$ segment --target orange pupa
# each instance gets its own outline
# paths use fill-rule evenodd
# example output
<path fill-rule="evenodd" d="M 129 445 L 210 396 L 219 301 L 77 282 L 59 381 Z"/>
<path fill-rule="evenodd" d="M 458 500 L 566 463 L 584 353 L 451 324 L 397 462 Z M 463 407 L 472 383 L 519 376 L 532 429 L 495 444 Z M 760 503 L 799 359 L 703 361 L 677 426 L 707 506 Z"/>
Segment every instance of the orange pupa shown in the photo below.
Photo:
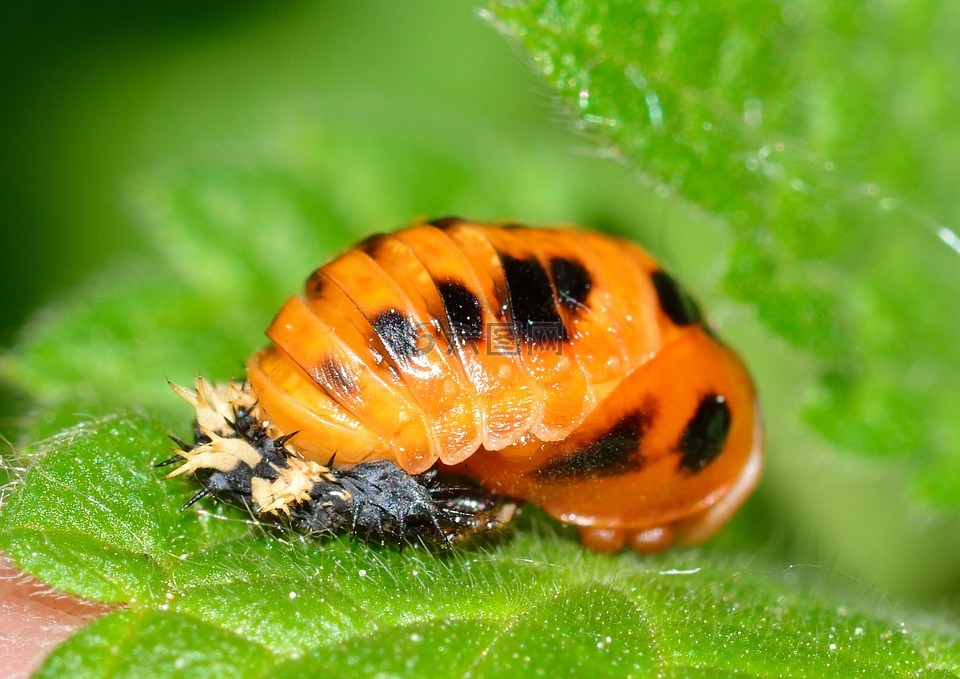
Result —
<path fill-rule="evenodd" d="M 309 530 L 356 533 L 375 540 L 436 539 L 447 541 L 496 528 L 510 519 L 519 500 L 531 502 L 559 520 L 578 526 L 583 542 L 593 549 L 657 551 L 673 543 L 696 544 L 713 535 L 744 502 L 760 478 L 762 462 L 761 424 L 752 382 L 741 360 L 708 329 L 695 302 L 649 254 L 631 242 L 572 228 L 540 229 L 445 218 L 370 238 L 313 272 L 303 295 L 289 298 L 266 332 L 271 344 L 248 359 L 246 383 L 215 386 L 199 379 L 196 391 L 178 390 L 196 409 L 197 444 L 181 446 L 177 459 L 187 461 L 172 474 L 195 474 L 204 485 L 198 496 L 210 493 L 246 502 L 264 514 L 287 514 Z"/>

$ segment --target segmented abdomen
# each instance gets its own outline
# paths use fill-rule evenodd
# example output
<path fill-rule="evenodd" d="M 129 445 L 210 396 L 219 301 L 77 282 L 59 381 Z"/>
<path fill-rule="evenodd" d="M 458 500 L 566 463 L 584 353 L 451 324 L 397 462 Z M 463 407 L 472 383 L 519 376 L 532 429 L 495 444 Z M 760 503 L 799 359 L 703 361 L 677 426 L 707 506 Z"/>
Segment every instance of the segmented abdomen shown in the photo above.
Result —
<path fill-rule="evenodd" d="M 652 259 L 631 243 L 589 233 L 486 225 L 446 219 L 371 238 L 318 270 L 308 279 L 305 296 L 288 300 L 266 333 L 275 345 L 252 356 L 247 371 L 265 418 L 285 432 L 300 431 L 292 442 L 304 455 L 326 461 L 334 452 L 338 462 L 356 463 L 366 459 L 392 459 L 410 473 L 423 472 L 437 460 L 455 465 L 481 448 L 499 451 L 530 435 L 547 442 L 566 438 L 611 390 L 683 328 L 673 316 L 697 313 Z"/>

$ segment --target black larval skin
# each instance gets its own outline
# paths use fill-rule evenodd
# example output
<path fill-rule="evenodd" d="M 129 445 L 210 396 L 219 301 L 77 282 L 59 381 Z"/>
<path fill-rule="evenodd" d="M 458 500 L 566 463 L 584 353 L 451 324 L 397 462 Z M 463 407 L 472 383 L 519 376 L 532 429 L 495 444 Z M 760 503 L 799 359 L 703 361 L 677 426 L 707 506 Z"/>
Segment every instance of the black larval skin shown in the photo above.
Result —
<path fill-rule="evenodd" d="M 416 476 L 408 474 L 390 460 L 377 460 L 334 471 L 337 483 L 317 483 L 311 493 L 314 500 L 291 507 L 291 519 L 314 532 L 349 533 L 368 542 L 401 546 L 405 542 L 421 541 L 450 543 L 467 536 L 495 529 L 503 523 L 499 517 L 499 511 L 509 500 L 451 477 L 445 477 L 434 469 Z M 330 495 L 333 490 L 346 489 L 351 497 L 346 501 Z"/>
<path fill-rule="evenodd" d="M 465 538 L 499 528 L 512 517 L 517 503 L 512 499 L 486 490 L 461 477 L 442 473 L 435 468 L 418 475 L 410 475 L 392 461 L 378 460 L 343 468 L 333 467 L 331 459 L 329 474 L 332 480 L 316 482 L 310 493 L 310 500 L 289 506 L 289 518 L 294 528 L 310 533 L 331 535 L 348 534 L 371 543 L 401 547 L 407 543 L 424 543 L 448 546 Z M 195 475 L 203 487 L 184 507 L 188 507 L 207 494 L 237 505 L 256 509 L 252 500 L 251 483 L 256 476 L 272 482 L 278 478 L 277 468 L 287 468 L 292 454 L 284 446 L 296 433 L 277 438 L 271 438 L 249 410 L 241 408 L 235 411 L 235 419 L 230 425 L 238 438 L 246 440 L 263 458 L 254 468 L 242 462 L 232 471 L 203 470 Z M 184 451 L 209 442 L 210 440 L 195 427 L 195 446 L 190 446 L 171 436 Z M 160 464 L 183 461 L 179 456 Z"/>

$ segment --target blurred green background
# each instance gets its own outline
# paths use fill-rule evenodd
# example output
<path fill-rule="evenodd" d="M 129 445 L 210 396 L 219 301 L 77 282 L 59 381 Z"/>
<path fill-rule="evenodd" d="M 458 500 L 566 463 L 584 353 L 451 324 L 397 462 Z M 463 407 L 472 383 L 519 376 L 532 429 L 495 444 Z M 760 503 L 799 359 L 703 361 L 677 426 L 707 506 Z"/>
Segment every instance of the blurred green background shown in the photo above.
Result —
<path fill-rule="evenodd" d="M 26 0 L 0 9 L 0 146 L 5 150 L 0 171 L 0 222 L 7 242 L 0 252 L 0 346 L 9 347 L 31 312 L 45 307 L 102 269 L 150 251 L 129 210 L 130 186 L 137 176 L 160 168 L 247 162 L 275 127 L 307 114 L 348 127 L 355 118 L 409 121 L 400 128 L 427 140 L 438 129 L 438 140 L 456 130 L 518 149 L 553 148 L 564 154 L 564 174 L 582 173 L 584 180 L 621 190 L 650 240 L 646 244 L 689 279 L 701 266 L 716 278 L 715 250 L 723 232 L 698 230 L 698 248 L 674 248 L 693 218 L 706 221 L 639 187 L 630 173 L 605 159 L 563 124 L 546 93 L 516 51 L 476 15 L 477 3 L 465 0 L 282 2 L 65 2 Z M 740 529 L 768 535 L 777 557 L 857 579 L 864 591 L 876 585 L 878 599 L 956 600 L 958 550 L 955 520 L 904 509 L 895 471 L 856 462 L 835 464 L 821 442 L 798 435 L 791 452 L 803 449 L 807 457 L 772 456 L 768 478 Z M 766 394 L 768 412 L 791 408 L 789 385 L 803 366 L 784 359 L 790 352 L 764 335 L 731 324 L 729 338 L 745 350 Z M 468 216 L 581 221 L 593 226 L 623 228 L 603 205 L 585 205 L 580 214 L 556 214 L 537 206 L 529 214 Z M 9 433 L 26 404 L 16 394 L 1 392 L 0 429 Z M 397 215 L 397 224 L 370 224 L 369 230 L 390 229 L 417 215 Z M 728 307 L 726 320 L 747 315 Z M 783 441 L 795 432 L 781 433 L 773 438 Z"/>
<path fill-rule="evenodd" d="M 124 208 L 124 183 L 137 172 L 171 161 L 229 156 L 256 141 L 284 111 L 300 106 L 334 106 L 350 116 L 350 103 L 389 119 L 394 108 L 428 107 L 431 118 L 467 119 L 508 130 L 533 124 L 544 111 L 526 67 L 506 49 L 501 38 L 474 15 L 474 2 L 443 0 L 402 3 L 364 2 L 156 2 L 134 3 L 99 1 L 89 3 L 32 0 L 4 4 L 0 19 L 3 96 L 0 100 L 0 144 L 5 151 L 0 177 L 0 215 L 7 244 L 0 252 L 3 307 L 0 322 L 0 341 L 8 345 L 29 312 L 49 302 L 113 259 L 143 246 Z"/>
<path fill-rule="evenodd" d="M 359 2 L 129 2 L 102 0 L 89 3 L 32 0 L 3 4 L 0 17 L 0 143 L 5 161 L 0 166 L 0 217 L 6 245 L 0 251 L 0 346 L 10 346 L 31 312 L 50 304 L 103 267 L 148 251 L 127 205 L 131 178 L 160 166 L 241 162 L 293 112 L 308 109 L 328 118 L 379 117 L 388 120 L 399 111 L 415 120 L 418 108 L 424 109 L 423 126 L 454 122 L 492 129 L 519 138 L 542 118 L 546 107 L 527 68 L 475 14 L 475 3 L 458 0 L 421 0 L 409 3 Z M 0 431 L 9 434 L 26 403 L 0 386 Z"/>

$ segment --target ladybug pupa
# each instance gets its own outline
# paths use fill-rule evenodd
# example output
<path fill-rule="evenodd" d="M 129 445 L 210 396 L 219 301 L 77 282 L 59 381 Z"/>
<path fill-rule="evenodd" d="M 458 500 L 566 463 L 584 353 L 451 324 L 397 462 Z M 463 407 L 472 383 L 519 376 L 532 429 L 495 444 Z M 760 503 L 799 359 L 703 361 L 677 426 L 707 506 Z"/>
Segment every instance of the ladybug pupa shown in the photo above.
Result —
<path fill-rule="evenodd" d="M 283 515 L 308 532 L 351 533 L 379 543 L 454 541 L 494 529 L 510 520 L 519 501 L 531 502 L 561 521 L 578 526 L 584 545 L 600 550 L 658 551 L 673 543 L 696 544 L 716 533 L 756 487 L 762 468 L 761 424 L 751 380 L 741 360 L 708 329 L 694 300 L 644 251 L 628 241 L 570 228 L 540 229 L 445 218 L 370 238 L 313 272 L 303 294 L 287 300 L 266 333 L 272 343 L 249 358 L 245 382 L 216 385 L 199 378 L 193 390 L 174 388 L 196 411 L 195 444 L 181 444 L 176 460 L 185 462 L 169 475 L 194 475 L 203 486 L 191 502 L 208 494 L 245 504 L 261 515 Z"/>

